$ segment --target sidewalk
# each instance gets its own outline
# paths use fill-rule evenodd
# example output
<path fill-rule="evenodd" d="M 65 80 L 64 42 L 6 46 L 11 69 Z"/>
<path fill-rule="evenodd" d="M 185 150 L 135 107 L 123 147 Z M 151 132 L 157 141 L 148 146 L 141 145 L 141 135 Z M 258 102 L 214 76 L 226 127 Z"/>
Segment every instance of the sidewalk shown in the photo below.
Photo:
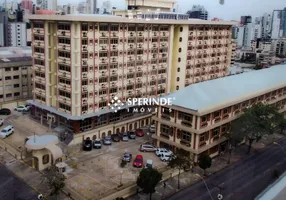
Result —
<path fill-rule="evenodd" d="M 22 180 L 39 194 L 43 194 L 46 199 L 53 200 L 57 197 L 53 197 L 49 196 L 48 186 L 46 183 L 42 182 L 43 178 L 43 176 L 41 173 L 27 165 L 21 161 L 16 159 L 3 149 L 0 146 L 0 162 L 12 172 L 20 179 Z M 60 193 L 57 198 L 58 199 L 63 200 L 68 200 L 71 198 L 68 198 L 65 194 L 61 193 Z"/>
<path fill-rule="evenodd" d="M 179 191 L 177 188 L 178 182 L 177 176 L 171 178 L 166 181 L 166 189 L 163 182 L 159 183 L 156 188 L 156 192 L 152 196 L 152 200 L 161 200 Z M 200 178 L 195 175 L 197 173 L 202 175 L 204 171 L 197 166 L 193 169 L 194 173 L 190 172 L 181 173 L 180 178 L 180 188 L 183 189 L 192 185 L 201 180 Z M 210 175 L 215 173 L 223 169 L 229 165 L 227 163 L 229 155 L 227 152 L 223 155 L 218 156 L 213 159 L 211 168 L 207 169 L 207 174 Z M 275 141 L 281 139 L 283 136 L 276 134 L 272 135 L 267 137 L 268 138 L 261 139 L 258 143 L 254 142 L 251 150 L 251 154 L 255 153 L 256 151 L 267 146 L 271 144 Z M 248 145 L 242 145 L 233 150 L 231 158 L 231 164 L 232 164 L 240 160 L 246 156 Z M 126 199 L 130 200 L 149 200 L 149 195 L 144 194 L 140 193 L 132 196 Z"/>

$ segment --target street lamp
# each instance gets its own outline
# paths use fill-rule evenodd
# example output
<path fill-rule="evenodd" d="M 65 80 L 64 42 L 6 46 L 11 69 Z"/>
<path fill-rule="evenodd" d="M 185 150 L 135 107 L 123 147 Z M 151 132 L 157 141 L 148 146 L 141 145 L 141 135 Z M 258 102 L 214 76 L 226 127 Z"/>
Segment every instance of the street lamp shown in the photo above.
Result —
<path fill-rule="evenodd" d="M 194 174 L 197 176 L 202 179 L 210 196 L 211 200 L 214 200 L 208 187 L 206 183 L 204 178 L 200 175 L 198 174 Z"/>
<path fill-rule="evenodd" d="M 286 153 L 283 147 L 283 146 L 276 142 L 273 142 L 273 144 L 277 145 L 281 148 L 285 155 L 286 155 Z"/>

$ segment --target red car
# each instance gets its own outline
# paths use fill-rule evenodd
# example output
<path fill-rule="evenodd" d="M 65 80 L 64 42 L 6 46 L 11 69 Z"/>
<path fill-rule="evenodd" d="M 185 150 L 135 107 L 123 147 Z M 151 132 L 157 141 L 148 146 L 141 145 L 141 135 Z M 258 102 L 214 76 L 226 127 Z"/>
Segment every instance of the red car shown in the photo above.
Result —
<path fill-rule="evenodd" d="M 143 156 L 141 155 L 136 155 L 136 156 L 133 162 L 133 166 L 135 167 L 139 167 L 139 168 L 143 167 Z"/>
<path fill-rule="evenodd" d="M 144 135 L 144 133 L 142 129 L 137 129 L 136 131 L 136 135 L 139 137 L 143 137 Z"/>

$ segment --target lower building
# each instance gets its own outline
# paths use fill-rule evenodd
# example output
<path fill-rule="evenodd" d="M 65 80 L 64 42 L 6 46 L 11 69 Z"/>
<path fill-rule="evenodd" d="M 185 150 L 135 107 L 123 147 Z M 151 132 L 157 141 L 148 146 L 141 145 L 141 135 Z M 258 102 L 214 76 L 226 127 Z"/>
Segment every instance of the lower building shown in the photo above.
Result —
<path fill-rule="evenodd" d="M 31 48 L 26 48 L 2 47 L 0 50 L 0 100 L 1 104 L 13 101 L 16 101 L 31 98 L 32 96 L 32 91 L 33 87 L 32 82 L 32 67 Z"/>
<path fill-rule="evenodd" d="M 236 119 L 242 114 L 244 109 L 249 107 L 259 102 L 272 104 L 277 106 L 282 113 L 286 114 L 286 81 L 285 77 L 286 69 L 286 64 L 265 69 L 208 81 L 191 85 L 181 90 L 168 95 L 167 97 L 175 99 L 172 104 L 170 113 L 169 108 L 160 106 L 154 119 L 156 123 L 156 134 L 152 136 L 158 146 L 170 148 L 174 151 L 177 149 L 184 149 L 194 156 L 195 163 L 201 154 L 207 154 L 213 157 L 226 150 L 228 146 L 228 142 L 225 136 L 231 127 L 231 122 Z"/>
<path fill-rule="evenodd" d="M 42 124 L 50 126 L 52 128 L 60 134 L 67 134 L 65 140 L 66 143 L 78 144 L 82 142 L 85 138 L 90 137 L 91 139 L 102 138 L 109 136 L 116 133 L 122 133 L 140 128 L 151 124 L 153 112 L 145 112 L 141 113 L 139 110 L 131 109 L 123 109 L 113 113 L 110 109 L 105 109 L 88 115 L 74 116 L 68 115 L 62 112 L 57 111 L 55 108 L 37 104 L 32 100 L 27 101 L 32 105 L 31 108 L 31 116 Z"/>
<path fill-rule="evenodd" d="M 278 39 L 272 40 L 272 51 L 274 51 L 276 56 L 279 57 L 284 57 L 285 59 L 286 55 L 286 38 L 282 38 Z"/>

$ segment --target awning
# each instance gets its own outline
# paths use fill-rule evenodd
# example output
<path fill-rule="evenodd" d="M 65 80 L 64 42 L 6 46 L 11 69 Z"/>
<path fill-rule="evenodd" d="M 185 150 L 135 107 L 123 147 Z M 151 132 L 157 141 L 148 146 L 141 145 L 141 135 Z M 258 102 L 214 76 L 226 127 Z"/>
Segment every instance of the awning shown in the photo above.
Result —
<path fill-rule="evenodd" d="M 51 153 L 53 157 L 53 158 L 54 163 L 57 159 L 62 157 L 63 155 L 62 149 L 58 146 L 54 144 L 50 144 L 45 147 L 45 148 L 49 150 Z"/>

